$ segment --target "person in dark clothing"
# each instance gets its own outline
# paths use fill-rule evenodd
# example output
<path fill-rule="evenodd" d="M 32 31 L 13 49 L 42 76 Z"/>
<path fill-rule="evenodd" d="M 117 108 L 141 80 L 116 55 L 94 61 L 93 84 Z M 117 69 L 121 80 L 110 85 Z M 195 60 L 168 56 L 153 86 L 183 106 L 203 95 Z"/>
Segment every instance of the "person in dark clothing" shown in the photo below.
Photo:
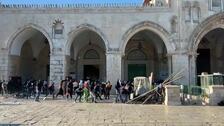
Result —
<path fill-rule="evenodd" d="M 51 94 L 54 100 L 55 96 L 54 95 L 54 89 L 55 91 L 54 86 L 54 82 L 52 80 L 51 83 L 50 83 L 46 86 L 44 87 L 46 88 L 45 91 L 46 91 L 45 96 L 43 100 L 45 100 L 49 94 Z"/>
<path fill-rule="evenodd" d="M 72 100 L 73 90 L 73 84 L 72 80 L 69 80 L 67 84 L 67 91 L 66 96 L 67 94 L 67 100 L 69 97 L 69 95 Z"/>
<path fill-rule="evenodd" d="M 123 102 L 121 93 L 122 87 L 122 85 L 120 80 L 117 80 L 117 83 L 115 87 L 116 91 L 116 101 L 115 102 L 121 101 L 122 103 L 122 100 Z"/>
<path fill-rule="evenodd" d="M 43 80 L 43 91 L 45 95 L 46 96 L 42 99 L 45 100 L 48 95 L 49 92 L 48 87 L 48 82 L 45 80 Z"/>
<path fill-rule="evenodd" d="M 55 84 L 52 80 L 49 86 L 49 92 L 52 96 L 54 100 L 55 98 L 55 85 L 54 87 Z"/>
<path fill-rule="evenodd" d="M 106 98 L 106 83 L 102 83 L 101 86 L 101 93 L 100 91 L 101 96 L 104 95 L 105 100 Z"/>
<path fill-rule="evenodd" d="M 1 80 L 0 82 L 0 92 L 2 95 L 3 97 L 3 90 L 2 86 L 3 82 Z"/>
<path fill-rule="evenodd" d="M 40 96 L 43 85 L 42 81 L 40 80 L 38 81 L 37 81 L 35 85 L 35 88 L 36 92 L 35 90 L 36 94 L 35 101 L 39 102 L 39 96 Z"/>
<path fill-rule="evenodd" d="M 110 99 L 110 92 L 112 88 L 112 85 L 109 80 L 106 84 L 105 91 L 105 99 Z"/>
<path fill-rule="evenodd" d="M 76 88 L 75 94 L 76 93 L 75 103 L 77 99 L 79 96 L 79 102 L 81 102 L 81 98 L 83 93 L 83 90 L 80 86 L 77 90 Z"/>
<path fill-rule="evenodd" d="M 27 89 L 27 99 L 31 97 L 33 93 L 34 89 L 33 81 L 31 80 L 27 81 L 26 87 Z"/>
<path fill-rule="evenodd" d="M 56 95 L 56 99 L 58 96 L 58 95 L 62 95 L 64 98 L 64 89 L 63 91 L 64 85 L 63 86 L 64 80 L 62 80 L 59 86 L 59 91 Z"/>
<path fill-rule="evenodd" d="M 78 82 L 75 80 L 73 80 L 73 92 L 74 94 L 79 87 L 79 85 Z"/>
<path fill-rule="evenodd" d="M 94 88 L 94 93 L 97 100 L 99 98 L 101 101 L 102 99 L 100 95 L 100 92 L 101 88 L 100 90 L 100 85 L 101 84 L 97 83 Z"/>

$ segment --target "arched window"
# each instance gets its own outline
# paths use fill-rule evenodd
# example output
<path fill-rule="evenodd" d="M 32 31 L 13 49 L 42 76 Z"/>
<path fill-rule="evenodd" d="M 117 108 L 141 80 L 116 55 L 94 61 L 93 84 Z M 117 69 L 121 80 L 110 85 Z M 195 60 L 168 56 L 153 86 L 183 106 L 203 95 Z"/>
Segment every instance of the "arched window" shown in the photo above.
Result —
<path fill-rule="evenodd" d="M 88 49 L 90 50 L 87 50 L 84 56 L 84 59 L 100 59 L 100 57 L 97 51 L 93 49 Z"/>
<path fill-rule="evenodd" d="M 138 49 L 131 51 L 128 55 L 127 59 L 130 60 L 146 60 L 147 58 L 146 54 L 142 51 Z"/>

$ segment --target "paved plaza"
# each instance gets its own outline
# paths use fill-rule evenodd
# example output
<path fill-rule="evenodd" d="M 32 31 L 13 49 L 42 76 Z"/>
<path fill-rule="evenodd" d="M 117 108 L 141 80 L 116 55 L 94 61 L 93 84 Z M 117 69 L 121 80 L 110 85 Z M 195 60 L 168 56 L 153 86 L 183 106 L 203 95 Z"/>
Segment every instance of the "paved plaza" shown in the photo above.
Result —
<path fill-rule="evenodd" d="M 208 106 L 175 106 L 153 105 L 130 105 L 126 104 L 104 103 L 75 103 L 70 100 L 61 100 L 63 99 L 55 100 L 47 100 L 39 102 L 33 102 L 33 100 L 25 100 L 9 98 L 7 99 L 1 99 L 0 104 L 0 124 L 2 125 L 6 124 L 25 125 L 33 125 L 40 126 L 44 125 L 49 126 L 65 126 L 69 125 L 74 126 L 224 126 L 224 108 L 216 106 L 212 107 Z"/>

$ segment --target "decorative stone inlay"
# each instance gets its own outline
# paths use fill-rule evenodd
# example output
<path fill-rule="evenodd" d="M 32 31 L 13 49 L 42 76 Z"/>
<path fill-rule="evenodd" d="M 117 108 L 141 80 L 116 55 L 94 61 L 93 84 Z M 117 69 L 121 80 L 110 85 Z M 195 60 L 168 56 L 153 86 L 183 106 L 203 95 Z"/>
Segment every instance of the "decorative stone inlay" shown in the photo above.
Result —
<path fill-rule="evenodd" d="M 63 33 L 64 29 L 64 23 L 59 19 L 55 20 L 53 23 L 53 28 L 52 26 L 53 30 L 53 37 L 56 38 L 62 38 L 63 36 L 64 31 Z"/>

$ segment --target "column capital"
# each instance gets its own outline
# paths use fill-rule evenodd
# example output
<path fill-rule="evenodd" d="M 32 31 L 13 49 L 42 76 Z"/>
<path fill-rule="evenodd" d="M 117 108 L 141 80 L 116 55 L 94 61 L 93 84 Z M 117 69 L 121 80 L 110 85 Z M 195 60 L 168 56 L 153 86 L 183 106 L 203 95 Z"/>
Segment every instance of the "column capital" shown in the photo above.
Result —
<path fill-rule="evenodd" d="M 1 48 L 0 52 L 2 53 L 0 54 L 5 54 L 9 53 L 9 49 L 7 48 Z"/>
<path fill-rule="evenodd" d="M 193 51 L 189 51 L 188 54 L 189 56 L 196 57 L 199 55 L 197 52 Z"/>
<path fill-rule="evenodd" d="M 180 55 L 188 55 L 188 52 L 184 51 L 176 51 L 174 52 L 168 53 L 167 56 Z"/>
<path fill-rule="evenodd" d="M 63 49 L 61 48 L 53 48 L 51 54 L 50 52 L 51 57 L 53 55 L 64 55 Z"/>
<path fill-rule="evenodd" d="M 106 55 L 112 54 L 115 55 L 122 55 L 122 52 L 117 50 L 108 50 L 106 53 Z"/>
<path fill-rule="evenodd" d="M 172 52 L 167 54 L 168 58 L 170 56 L 179 55 L 183 55 L 192 56 L 196 56 L 197 58 L 198 55 L 199 54 L 193 51 L 175 51 L 177 52 Z"/>

